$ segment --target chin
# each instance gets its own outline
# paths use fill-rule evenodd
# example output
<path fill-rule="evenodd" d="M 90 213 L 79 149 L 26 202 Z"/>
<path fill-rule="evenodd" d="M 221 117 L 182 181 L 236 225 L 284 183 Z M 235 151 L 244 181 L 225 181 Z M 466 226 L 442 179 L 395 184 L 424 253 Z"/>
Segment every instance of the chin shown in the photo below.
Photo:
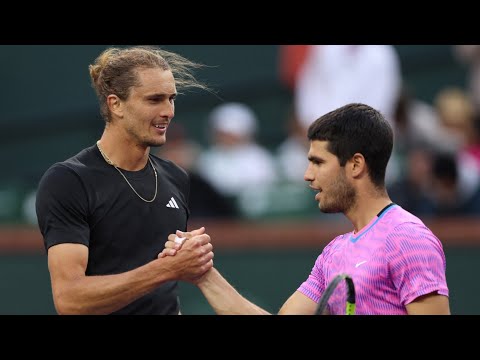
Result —
<path fill-rule="evenodd" d="M 165 139 L 152 140 L 154 139 L 145 142 L 145 145 L 151 147 L 158 147 L 164 145 L 166 143 L 166 139 L 164 138 Z"/>
<path fill-rule="evenodd" d="M 319 204 L 319 206 L 320 210 L 324 213 L 337 213 L 341 212 L 341 211 L 338 207 L 326 205 L 322 206 L 322 204 Z"/>

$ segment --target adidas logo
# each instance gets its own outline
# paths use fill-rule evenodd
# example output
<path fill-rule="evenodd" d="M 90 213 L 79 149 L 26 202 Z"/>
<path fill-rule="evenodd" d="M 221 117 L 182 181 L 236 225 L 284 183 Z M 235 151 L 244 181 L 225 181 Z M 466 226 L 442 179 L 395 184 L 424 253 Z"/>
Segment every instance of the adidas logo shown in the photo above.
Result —
<path fill-rule="evenodd" d="M 170 200 L 167 204 L 166 207 L 179 209 L 179 207 L 174 198 L 172 196 Z"/>

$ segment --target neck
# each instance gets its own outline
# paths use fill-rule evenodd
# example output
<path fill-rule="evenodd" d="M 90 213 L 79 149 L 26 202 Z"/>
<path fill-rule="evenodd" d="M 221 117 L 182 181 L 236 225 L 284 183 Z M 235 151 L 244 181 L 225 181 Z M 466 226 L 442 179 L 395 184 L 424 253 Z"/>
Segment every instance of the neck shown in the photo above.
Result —
<path fill-rule="evenodd" d="M 361 230 L 375 218 L 380 211 L 392 202 L 385 191 L 381 194 L 377 194 L 372 196 L 372 194 L 365 194 L 357 193 L 357 200 L 353 207 L 345 213 L 346 217 L 351 221 L 354 227 L 355 233 Z"/>
<path fill-rule="evenodd" d="M 129 171 L 137 171 L 142 169 L 146 166 L 148 159 L 150 148 L 151 147 L 140 145 L 127 136 L 121 136 L 115 131 L 107 126 L 98 143 L 98 144 L 105 156 L 117 167 Z"/>

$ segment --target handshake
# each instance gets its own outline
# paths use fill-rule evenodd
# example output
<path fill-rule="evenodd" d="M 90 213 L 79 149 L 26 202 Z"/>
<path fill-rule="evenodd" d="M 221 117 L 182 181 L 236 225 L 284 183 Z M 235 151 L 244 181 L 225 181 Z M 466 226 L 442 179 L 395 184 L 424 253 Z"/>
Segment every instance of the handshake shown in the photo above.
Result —
<path fill-rule="evenodd" d="M 170 234 L 163 250 L 158 255 L 159 259 L 168 263 L 168 268 L 172 273 L 172 277 L 178 280 L 182 280 L 196 284 L 201 281 L 203 277 L 213 266 L 213 247 L 210 241 L 210 236 L 205 233 L 205 227 L 200 228 L 189 232 L 184 232 L 177 230 L 175 234 Z"/>

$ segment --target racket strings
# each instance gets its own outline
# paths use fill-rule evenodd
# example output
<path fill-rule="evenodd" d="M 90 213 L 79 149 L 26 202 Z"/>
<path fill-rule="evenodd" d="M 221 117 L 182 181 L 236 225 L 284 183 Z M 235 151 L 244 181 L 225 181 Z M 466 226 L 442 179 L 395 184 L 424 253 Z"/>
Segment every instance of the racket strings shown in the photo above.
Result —
<path fill-rule="evenodd" d="M 347 289 L 347 297 L 345 311 L 345 315 L 354 315 L 356 307 L 355 298 L 356 297 L 354 284 L 352 278 L 347 274 L 339 274 L 332 280 L 325 290 L 321 297 L 317 308 L 316 315 L 320 315 L 324 314 L 328 304 L 328 302 L 334 291 L 340 283 L 344 280 L 346 281 Z"/>

